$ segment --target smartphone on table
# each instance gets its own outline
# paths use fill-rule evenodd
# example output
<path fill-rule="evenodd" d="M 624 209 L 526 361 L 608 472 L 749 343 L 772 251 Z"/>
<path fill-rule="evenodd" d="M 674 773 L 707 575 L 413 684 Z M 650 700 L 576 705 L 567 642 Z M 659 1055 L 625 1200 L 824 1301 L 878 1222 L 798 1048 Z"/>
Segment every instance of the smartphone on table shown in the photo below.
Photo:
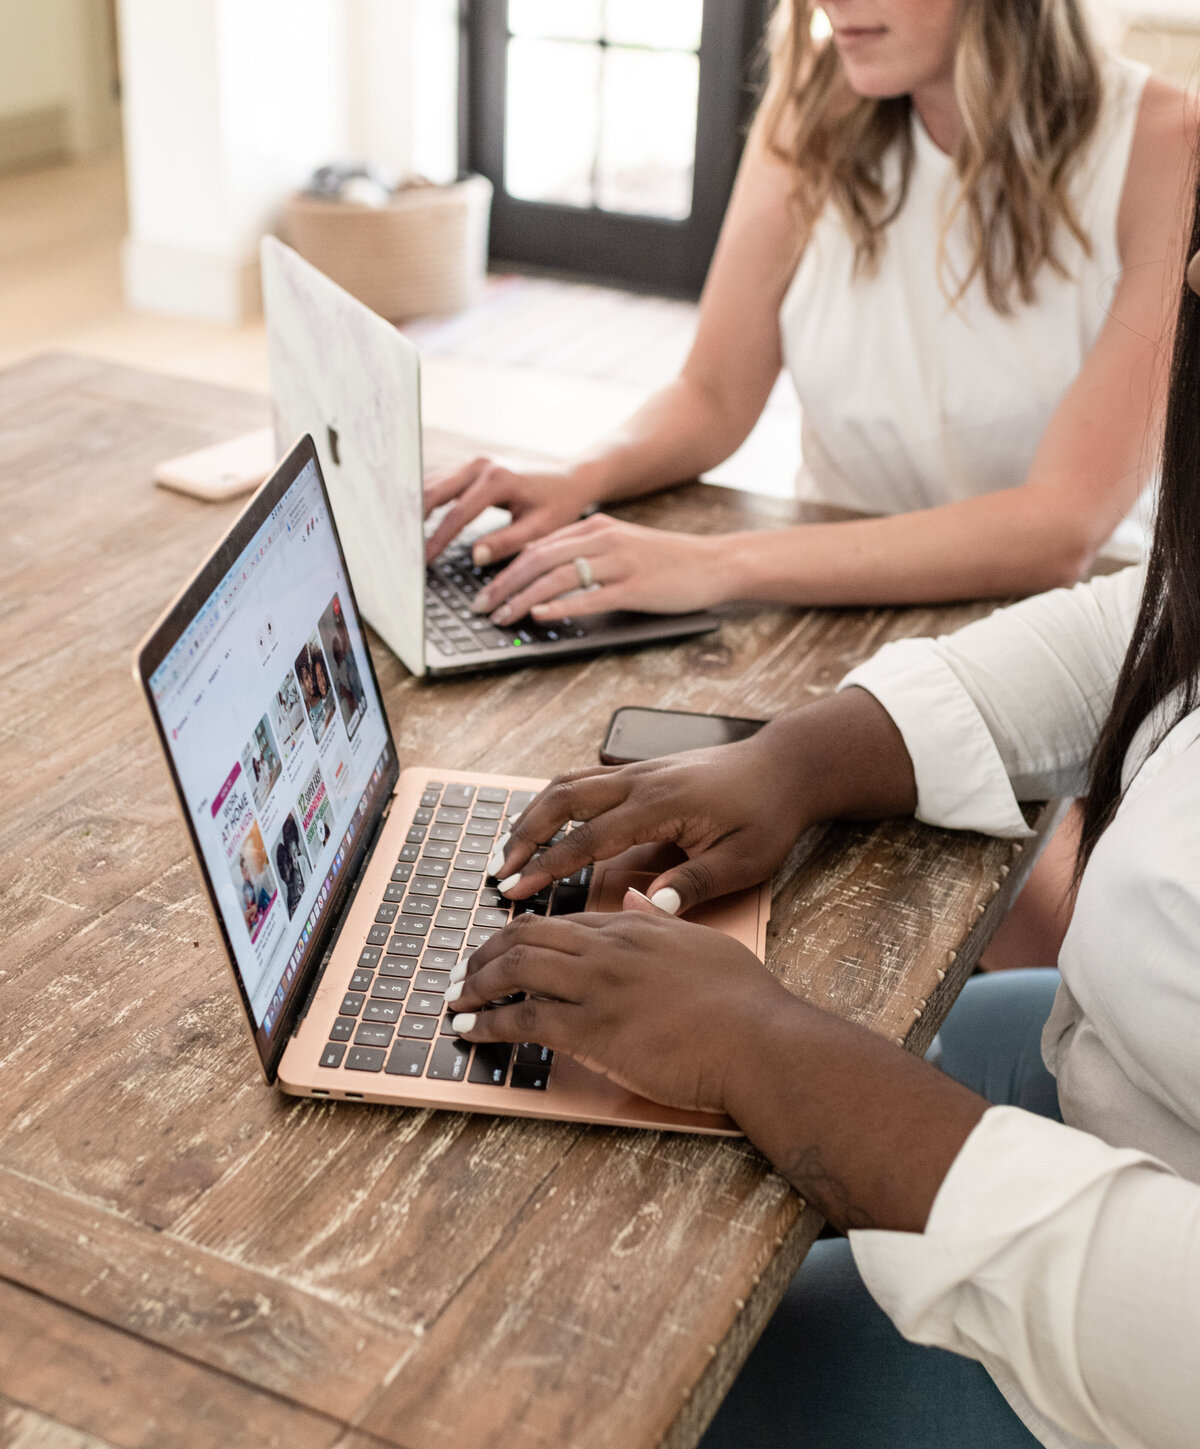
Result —
<path fill-rule="evenodd" d="M 601 764 L 619 765 L 657 758 L 683 751 L 736 742 L 754 734 L 765 724 L 766 720 L 640 707 L 621 707 L 612 714 L 599 754 Z"/>

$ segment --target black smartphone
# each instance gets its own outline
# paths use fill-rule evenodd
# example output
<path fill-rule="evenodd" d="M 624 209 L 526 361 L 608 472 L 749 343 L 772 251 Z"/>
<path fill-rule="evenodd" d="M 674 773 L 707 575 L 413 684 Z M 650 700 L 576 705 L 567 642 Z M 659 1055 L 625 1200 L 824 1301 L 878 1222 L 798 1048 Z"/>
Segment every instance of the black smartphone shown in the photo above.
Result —
<path fill-rule="evenodd" d="M 617 765 L 657 758 L 682 751 L 735 742 L 751 736 L 765 724 L 765 720 L 639 707 L 621 707 L 613 713 L 599 753 L 600 763 Z"/>

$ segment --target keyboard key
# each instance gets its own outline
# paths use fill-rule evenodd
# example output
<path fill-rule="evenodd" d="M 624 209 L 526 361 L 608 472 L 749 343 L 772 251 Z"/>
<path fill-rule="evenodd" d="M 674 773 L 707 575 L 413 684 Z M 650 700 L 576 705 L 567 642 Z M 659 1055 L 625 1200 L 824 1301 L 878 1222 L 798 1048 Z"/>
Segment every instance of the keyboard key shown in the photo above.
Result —
<path fill-rule="evenodd" d="M 442 799 L 443 805 L 469 806 L 475 794 L 475 787 L 468 784 L 451 784 L 445 787 Z"/>
<path fill-rule="evenodd" d="M 389 955 L 381 961 L 379 969 L 379 977 L 400 978 L 411 977 L 415 968 L 415 961 L 410 957 L 393 956 Z M 379 978 L 375 984 L 379 985 Z"/>
<path fill-rule="evenodd" d="M 513 1048 L 508 1043 L 485 1043 L 477 1046 L 468 1079 L 471 1083 L 482 1084 L 503 1085 Z"/>
<path fill-rule="evenodd" d="M 426 782 L 424 787 L 426 791 L 440 791 L 444 789 L 444 782 L 437 780 L 431 780 Z"/>
<path fill-rule="evenodd" d="M 468 934 L 467 941 L 469 947 L 474 948 L 482 945 L 496 933 L 496 928 L 491 928 L 480 926 L 473 926 Z"/>
<path fill-rule="evenodd" d="M 382 947 L 386 944 L 390 933 L 387 925 L 379 924 L 375 924 L 369 930 L 367 939 L 370 944 Z"/>
<path fill-rule="evenodd" d="M 470 1044 L 454 1038 L 445 1038 L 438 1041 L 433 1050 L 426 1076 L 431 1079 L 461 1081 L 465 1079 L 470 1052 Z"/>
<path fill-rule="evenodd" d="M 475 911 L 473 922 L 474 926 L 495 927 L 502 927 L 508 923 L 509 915 L 506 910 L 495 908 L 482 908 Z"/>
<path fill-rule="evenodd" d="M 434 820 L 434 811 L 430 808 L 422 807 L 415 810 L 412 818 L 413 824 L 422 825 L 428 825 Z"/>
<path fill-rule="evenodd" d="M 536 797 L 536 792 L 532 791 L 518 790 L 511 793 L 508 803 L 508 813 L 510 817 L 518 817 Z"/>
<path fill-rule="evenodd" d="M 477 904 L 481 907 L 491 907 L 508 904 L 505 897 L 501 895 L 499 891 L 492 888 L 484 888 L 479 893 Z"/>
<path fill-rule="evenodd" d="M 388 1059 L 385 1070 L 388 1074 L 412 1076 L 420 1076 L 429 1052 L 429 1043 L 420 1041 L 397 1040 Z"/>
<path fill-rule="evenodd" d="M 419 956 L 425 944 L 415 936 L 393 935 L 388 944 L 389 957 L 404 956 Z"/>
<path fill-rule="evenodd" d="M 453 1016 L 455 1013 L 453 1008 L 448 1008 L 446 1013 L 443 1017 L 440 1032 L 440 1036 L 449 1036 L 457 1038 L 457 1034 L 454 1030 L 452 1024 Z"/>
<path fill-rule="evenodd" d="M 328 1068 L 335 1068 L 340 1066 L 346 1049 L 344 1044 L 332 1042 L 325 1047 L 320 1058 L 320 1066 Z"/>
<path fill-rule="evenodd" d="M 502 805 L 507 801 L 508 793 L 503 787 L 482 787 L 477 790 L 475 801 Z"/>
<path fill-rule="evenodd" d="M 418 877 L 410 883 L 409 889 L 412 895 L 437 897 L 441 892 L 444 883 L 436 878 Z"/>
<path fill-rule="evenodd" d="M 536 897 L 513 903 L 512 912 L 514 917 L 525 914 L 546 915 L 547 902 Z"/>
<path fill-rule="evenodd" d="M 515 1059 L 518 1064 L 539 1066 L 548 1068 L 553 1059 L 553 1052 L 547 1047 L 534 1043 L 525 1042 L 518 1044 Z"/>
<path fill-rule="evenodd" d="M 419 916 L 432 916 L 438 908 L 436 897 L 431 899 L 427 896 L 409 894 L 404 904 L 404 911 L 406 915 Z"/>
<path fill-rule="evenodd" d="M 454 869 L 450 874 L 448 880 L 448 887 L 470 891 L 476 891 L 481 888 L 483 880 L 483 873 L 458 869 Z"/>
<path fill-rule="evenodd" d="M 403 979 L 380 978 L 373 983 L 370 996 L 374 999 L 385 999 L 395 1001 L 403 999 L 407 993 L 409 984 L 407 980 Z M 406 963 L 411 971 L 411 963 Z"/>
<path fill-rule="evenodd" d="M 448 861 L 453 860 L 457 852 L 454 844 L 439 840 L 428 842 L 424 848 L 422 858 Z"/>
<path fill-rule="evenodd" d="M 471 917 L 469 911 L 449 909 L 439 909 L 434 923 L 439 927 L 454 929 L 467 929 L 471 924 Z"/>
<path fill-rule="evenodd" d="M 381 948 L 373 946 L 363 947 L 358 960 L 359 967 L 373 968 L 380 958 L 381 952 Z"/>
<path fill-rule="evenodd" d="M 539 1090 L 545 1090 L 548 1084 L 549 1074 L 548 1068 L 534 1065 L 517 1063 L 513 1066 L 511 1079 L 509 1084 L 511 1088 L 519 1088 Z"/>
<path fill-rule="evenodd" d="M 465 824 L 468 817 L 468 812 L 466 808 L 443 805 L 436 811 L 436 822 L 440 824 L 448 824 L 461 826 Z"/>
<path fill-rule="evenodd" d="M 457 842 L 462 833 L 462 827 L 457 825 L 443 824 L 436 824 L 428 828 L 430 841 L 449 842 Z"/>
<path fill-rule="evenodd" d="M 426 808 L 436 807 L 440 799 L 440 790 L 427 789 L 422 796 L 420 801 L 421 807 Z"/>
<path fill-rule="evenodd" d="M 409 828 L 406 837 L 407 844 L 419 844 L 425 840 L 427 832 L 427 828 L 419 825 L 414 825 Z"/>
<path fill-rule="evenodd" d="M 354 1046 L 350 1048 L 345 1060 L 345 1069 L 352 1070 L 374 1072 L 382 1071 L 385 1055 L 384 1049 L 378 1048 Z"/>
<path fill-rule="evenodd" d="M 355 1034 L 354 1041 L 356 1045 L 374 1047 L 383 1047 L 388 1045 L 392 1036 L 392 1027 L 388 1025 L 379 1025 L 371 1023 L 364 1023 L 359 1026 Z"/>
<path fill-rule="evenodd" d="M 467 854 L 488 856 L 495 847 L 495 840 L 486 836 L 472 835 L 464 837 L 460 844 L 460 850 Z"/>
<path fill-rule="evenodd" d="M 405 893 L 405 887 L 404 883 L 391 883 L 385 889 L 384 896 L 384 900 L 389 902 L 398 903 L 402 901 Z M 410 871 L 411 867 L 405 867 L 405 869 Z"/>
<path fill-rule="evenodd" d="M 450 872 L 451 868 L 449 861 L 424 858 L 416 868 L 416 876 L 421 877 L 428 877 L 445 879 Z"/>
<path fill-rule="evenodd" d="M 385 924 L 390 925 L 394 920 L 398 912 L 398 906 L 385 902 L 378 907 L 376 914 L 376 921 Z"/>
<path fill-rule="evenodd" d="M 428 944 L 431 948 L 458 951 L 462 949 L 464 938 L 464 931 L 436 927 L 429 933 Z"/>
<path fill-rule="evenodd" d="M 439 994 L 414 994 L 407 1001 L 407 1010 L 415 1015 L 426 1016 L 440 1016 L 444 1006 L 444 998 Z"/>
<path fill-rule="evenodd" d="M 474 892 L 459 890 L 447 890 L 442 897 L 442 904 L 444 908 L 460 911 L 471 911 L 476 905 L 477 898 Z"/>
<path fill-rule="evenodd" d="M 329 1035 L 330 1041 L 344 1042 L 350 1040 L 356 1023 L 352 1017 L 344 1016 L 338 1016 L 332 1026 Z"/>
<path fill-rule="evenodd" d="M 471 812 L 472 816 L 492 821 L 500 821 L 505 815 L 502 803 L 491 803 L 477 800 Z"/>
<path fill-rule="evenodd" d="M 349 986 L 352 991 L 364 991 L 369 988 L 373 979 L 373 972 L 368 969 L 358 968 L 353 974 Z"/>
<path fill-rule="evenodd" d="M 397 1036 L 430 1040 L 435 1036 L 438 1023 L 436 1017 L 417 1015 L 405 1015 L 396 1029 Z"/>
<path fill-rule="evenodd" d="M 448 971 L 458 962 L 458 955 L 457 951 L 429 950 L 425 954 L 421 964 L 422 968 L 427 970 Z"/>
<path fill-rule="evenodd" d="M 486 871 L 488 857 L 486 853 L 460 853 L 455 859 L 455 867 L 457 872 L 481 873 Z"/>
<path fill-rule="evenodd" d="M 400 851 L 398 857 L 398 863 L 408 863 L 417 861 L 420 857 L 421 852 L 417 845 L 407 844 Z"/>
<path fill-rule="evenodd" d="M 404 914 L 396 919 L 393 928 L 397 933 L 410 936 L 417 935 L 425 935 L 429 929 L 429 920 L 426 916 Z M 396 949 L 392 945 L 391 949 Z"/>
<path fill-rule="evenodd" d="M 401 1007 L 399 1002 L 392 1000 L 379 1000 L 374 999 L 367 1001 L 362 1012 L 362 1018 L 367 1021 L 382 1022 L 394 1022 L 398 1020 L 401 1013 Z"/>
<path fill-rule="evenodd" d="M 436 993 L 443 993 L 448 985 L 449 977 L 447 973 L 423 968 L 416 973 L 413 983 L 414 991 Z"/>
<path fill-rule="evenodd" d="M 339 1009 L 340 1014 L 348 1016 L 357 1016 L 364 1002 L 364 997 L 361 993 L 347 992 Z"/>

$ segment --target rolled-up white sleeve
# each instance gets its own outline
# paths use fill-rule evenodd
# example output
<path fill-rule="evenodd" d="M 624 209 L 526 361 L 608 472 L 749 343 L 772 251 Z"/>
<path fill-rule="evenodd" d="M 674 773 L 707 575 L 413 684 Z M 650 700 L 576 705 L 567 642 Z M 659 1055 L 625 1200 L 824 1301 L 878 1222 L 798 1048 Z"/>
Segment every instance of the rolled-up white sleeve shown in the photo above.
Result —
<path fill-rule="evenodd" d="M 1200 1189 L 1150 1158 L 1012 1107 L 989 1109 L 961 1150 L 936 1197 L 924 1234 L 852 1230 L 850 1244 L 867 1288 L 908 1339 L 942 1347 L 981 1361 L 1043 1444 L 1099 1443 L 1121 1449 L 1193 1449 L 1200 1440 Z"/>
<path fill-rule="evenodd" d="M 1017 801 L 1081 794 L 1093 748 L 1107 714 L 1140 601 L 1144 570 L 1136 566 L 1069 589 L 1058 589 L 1005 608 L 949 636 L 893 642 L 845 677 L 838 688 L 862 687 L 872 694 L 895 720 L 912 759 L 918 788 L 917 817 L 931 824 L 1010 837 L 1030 835 Z"/>

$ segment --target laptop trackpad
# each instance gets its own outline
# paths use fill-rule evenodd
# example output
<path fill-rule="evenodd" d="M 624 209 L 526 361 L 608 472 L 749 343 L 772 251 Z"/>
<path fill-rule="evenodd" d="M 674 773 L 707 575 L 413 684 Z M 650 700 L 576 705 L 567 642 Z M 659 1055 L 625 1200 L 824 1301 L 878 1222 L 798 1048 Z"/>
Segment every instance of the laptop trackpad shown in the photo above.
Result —
<path fill-rule="evenodd" d="M 644 893 L 657 875 L 682 858 L 681 853 L 673 847 L 638 847 L 612 860 L 595 864 L 588 909 L 603 911 L 620 911 L 626 889 L 632 887 Z M 721 930 L 759 955 L 760 887 L 754 887 L 703 903 L 684 913 L 684 920 Z M 645 860 L 645 853 L 651 853 L 660 860 Z"/>

